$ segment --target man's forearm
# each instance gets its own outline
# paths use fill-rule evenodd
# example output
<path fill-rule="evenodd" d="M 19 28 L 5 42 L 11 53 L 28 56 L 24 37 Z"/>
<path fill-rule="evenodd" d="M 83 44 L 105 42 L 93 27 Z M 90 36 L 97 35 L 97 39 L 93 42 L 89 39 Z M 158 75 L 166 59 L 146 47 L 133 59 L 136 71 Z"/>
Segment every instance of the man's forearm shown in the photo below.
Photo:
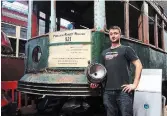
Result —
<path fill-rule="evenodd" d="M 142 64 L 140 63 L 138 63 L 134 66 L 136 66 L 135 73 L 135 78 L 133 84 L 137 87 L 138 86 L 141 75 L 142 69 Z"/>

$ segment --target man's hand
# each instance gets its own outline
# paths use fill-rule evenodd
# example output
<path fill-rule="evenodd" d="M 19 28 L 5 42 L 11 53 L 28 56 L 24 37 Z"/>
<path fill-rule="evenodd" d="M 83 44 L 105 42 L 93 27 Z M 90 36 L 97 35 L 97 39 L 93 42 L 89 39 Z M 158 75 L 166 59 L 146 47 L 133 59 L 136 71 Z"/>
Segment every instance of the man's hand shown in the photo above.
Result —
<path fill-rule="evenodd" d="M 135 90 L 137 86 L 133 84 L 127 84 L 120 86 L 124 88 L 123 89 L 122 91 L 130 93 L 128 92 L 131 92 L 133 90 Z"/>
<path fill-rule="evenodd" d="M 90 88 L 94 89 L 95 87 L 96 89 L 99 85 L 100 84 L 92 83 L 90 84 Z"/>

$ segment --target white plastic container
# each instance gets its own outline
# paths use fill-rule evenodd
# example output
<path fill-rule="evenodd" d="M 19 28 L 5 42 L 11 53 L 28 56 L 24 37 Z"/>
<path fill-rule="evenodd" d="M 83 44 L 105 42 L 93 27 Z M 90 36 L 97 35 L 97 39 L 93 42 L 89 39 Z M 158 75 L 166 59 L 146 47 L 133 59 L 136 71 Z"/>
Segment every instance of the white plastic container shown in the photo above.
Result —
<path fill-rule="evenodd" d="M 162 90 L 161 92 L 162 84 L 162 69 L 143 69 L 142 72 L 140 81 L 138 86 L 135 91 L 134 99 L 133 110 L 134 116 L 161 116 L 162 110 Z"/>

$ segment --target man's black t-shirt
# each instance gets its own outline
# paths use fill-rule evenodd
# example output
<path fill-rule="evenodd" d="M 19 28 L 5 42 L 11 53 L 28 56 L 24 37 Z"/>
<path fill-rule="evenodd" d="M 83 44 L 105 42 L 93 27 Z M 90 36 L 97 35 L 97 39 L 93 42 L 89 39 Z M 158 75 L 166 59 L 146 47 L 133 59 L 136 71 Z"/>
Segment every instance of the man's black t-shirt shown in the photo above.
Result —
<path fill-rule="evenodd" d="M 102 63 L 106 68 L 107 72 L 107 76 L 105 86 L 105 90 L 119 90 L 123 89 L 120 87 L 124 84 L 129 84 L 130 82 L 130 77 L 129 73 L 130 63 L 131 62 L 138 59 L 138 57 L 132 48 L 128 46 L 125 46 L 121 45 L 120 47 L 112 49 L 110 48 L 107 49 L 102 52 Z"/>

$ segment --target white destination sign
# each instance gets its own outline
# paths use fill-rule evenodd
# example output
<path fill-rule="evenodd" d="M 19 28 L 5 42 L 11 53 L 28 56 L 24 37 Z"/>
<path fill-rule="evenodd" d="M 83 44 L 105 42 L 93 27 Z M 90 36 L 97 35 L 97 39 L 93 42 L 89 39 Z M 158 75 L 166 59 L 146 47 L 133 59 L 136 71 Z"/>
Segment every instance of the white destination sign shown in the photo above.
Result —
<path fill-rule="evenodd" d="M 92 60 L 91 59 L 91 44 L 89 43 L 83 43 L 86 42 L 90 42 L 91 40 L 91 31 L 89 30 L 73 30 L 69 31 L 70 30 L 66 31 L 60 32 L 55 32 L 51 34 L 50 35 L 50 43 L 65 43 L 65 37 L 70 37 L 71 41 L 67 41 L 70 42 L 82 42 L 79 44 L 70 44 L 70 43 L 66 45 L 53 45 L 49 47 L 49 52 L 48 67 L 87 67 L 88 65 L 88 61 Z M 79 33 L 81 34 L 76 34 L 74 33 Z M 71 36 L 66 36 L 66 35 L 70 35 Z M 53 36 L 54 34 L 54 38 Z M 74 34 L 71 34 L 72 33 Z M 63 36 L 60 36 L 61 35 Z"/>
<path fill-rule="evenodd" d="M 90 42 L 91 40 L 91 30 L 85 29 L 80 29 L 76 30 L 70 30 L 64 31 L 54 32 L 49 34 L 50 43 L 54 43 L 67 42 Z"/>

